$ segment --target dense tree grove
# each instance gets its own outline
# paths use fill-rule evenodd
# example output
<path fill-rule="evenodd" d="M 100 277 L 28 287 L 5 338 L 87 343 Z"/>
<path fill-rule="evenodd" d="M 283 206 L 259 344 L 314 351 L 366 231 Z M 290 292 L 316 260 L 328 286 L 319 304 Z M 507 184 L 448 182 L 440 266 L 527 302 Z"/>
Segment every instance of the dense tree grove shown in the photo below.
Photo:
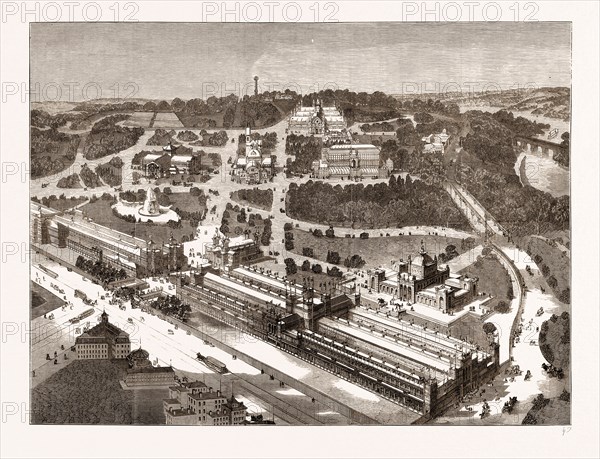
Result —
<path fill-rule="evenodd" d="M 348 268 L 356 269 L 360 269 L 364 266 L 366 262 L 364 261 L 360 255 L 356 254 L 351 257 L 347 257 L 344 261 L 344 266 Z"/>
<path fill-rule="evenodd" d="M 198 135 L 191 131 L 187 130 L 183 131 L 182 131 L 177 134 L 177 139 L 181 141 L 190 142 L 196 141 L 199 139 Z"/>
<path fill-rule="evenodd" d="M 175 131 L 173 130 L 168 131 L 164 129 L 158 128 L 152 136 L 147 140 L 147 145 L 154 146 L 165 146 L 174 141 L 173 136 L 175 135 Z"/>
<path fill-rule="evenodd" d="M 76 173 L 74 173 L 66 177 L 61 178 L 57 183 L 57 187 L 60 188 L 81 188 L 81 183 L 79 179 L 79 175 Z"/>
<path fill-rule="evenodd" d="M 130 128 L 119 126 L 118 122 L 128 119 L 130 115 L 114 115 L 106 117 L 95 123 L 87 137 L 83 153 L 86 159 L 94 159 L 117 153 L 130 147 L 136 144 L 138 140 L 144 133 L 144 129 L 140 127 Z"/>
<path fill-rule="evenodd" d="M 513 168 L 517 155 L 514 146 L 515 129 L 523 135 L 537 133 L 543 127 L 548 126 L 532 122 L 520 117 L 514 118 L 511 113 L 490 114 L 478 111 L 469 111 L 466 115 L 474 132 L 468 135 L 463 142 L 464 149 L 485 163 L 496 167 L 472 167 L 463 163 L 460 170 L 460 179 L 462 183 L 500 223 L 517 235 L 539 234 L 545 231 L 569 229 L 570 203 L 569 196 L 556 197 L 527 185 L 523 186 Z"/>
<path fill-rule="evenodd" d="M 547 231 L 569 229 L 570 197 L 566 195 L 556 198 L 551 195 L 530 186 L 522 186 L 516 175 L 506 175 L 496 172 L 491 172 L 483 168 L 476 170 L 463 166 L 462 182 L 468 189 L 495 218 L 515 235 L 539 234 Z"/>
<path fill-rule="evenodd" d="M 43 130 L 32 127 L 30 139 L 31 145 L 31 177 L 34 179 L 54 174 L 63 170 L 73 163 L 75 159 L 78 147 L 81 139 L 78 135 L 69 135 L 61 132 L 54 128 Z"/>
<path fill-rule="evenodd" d="M 564 312 L 559 316 L 553 314 L 549 320 L 543 322 L 540 330 L 539 339 L 540 350 L 545 359 L 552 365 L 559 369 L 568 370 L 570 361 L 570 316 L 568 312 Z"/>
<path fill-rule="evenodd" d="M 288 158 L 287 169 L 289 173 L 302 174 L 309 173 L 312 169 L 312 162 L 320 159 L 323 145 L 322 139 L 312 136 L 289 134 L 286 139 L 286 148 L 285 146 L 286 155 L 293 155 L 295 159 Z"/>
<path fill-rule="evenodd" d="M 186 322 L 192 310 L 190 306 L 175 295 L 162 295 L 150 304 L 153 308 L 158 310 L 167 315 L 173 316 L 184 322 Z"/>
<path fill-rule="evenodd" d="M 203 130 L 202 139 L 194 141 L 191 145 L 198 146 L 222 146 L 226 145 L 229 139 L 226 131 L 221 130 L 209 133 Z"/>
<path fill-rule="evenodd" d="M 460 228 L 469 228 L 468 223 L 446 193 L 440 192 L 439 188 L 417 180 L 413 181 L 409 175 L 406 179 L 400 177 L 391 177 L 388 184 L 383 183 L 363 185 L 362 183 L 343 186 L 316 181 L 311 181 L 298 185 L 294 183 L 290 185 L 288 193 L 287 212 L 292 218 L 319 223 L 329 223 L 335 226 L 349 226 L 370 228 L 381 227 L 397 227 L 417 225 L 449 225 Z"/>
<path fill-rule="evenodd" d="M 404 170 L 407 163 L 409 157 L 406 149 L 401 147 L 395 140 L 386 140 L 381 146 L 380 155 L 380 159 L 384 164 L 388 159 L 392 159 L 394 170 Z"/>
<path fill-rule="evenodd" d="M 108 185 L 113 186 L 120 186 L 122 183 L 122 170 L 123 162 L 121 158 L 117 156 L 115 156 L 108 162 L 97 166 L 95 170 L 96 174 Z"/>
<path fill-rule="evenodd" d="M 442 102 L 442 101 L 429 98 L 425 100 L 422 98 L 416 98 L 412 100 L 402 100 L 402 108 L 408 111 L 418 112 L 435 113 L 452 117 L 456 117 L 460 115 L 460 107 L 455 103 Z"/>
<path fill-rule="evenodd" d="M 434 121 L 434 117 L 428 113 L 424 112 L 418 112 L 414 114 L 414 118 L 415 122 L 420 123 L 430 123 Z"/>
<path fill-rule="evenodd" d="M 264 189 L 255 188 L 253 189 L 242 189 L 231 193 L 231 199 L 242 203 L 243 204 L 266 209 L 271 209 L 273 201 L 273 189 Z"/>
<path fill-rule="evenodd" d="M 395 124 L 390 122 L 379 122 L 381 123 L 375 122 L 377 123 L 365 124 L 360 126 L 361 131 L 366 133 L 371 132 L 392 132 L 396 130 Z"/>
<path fill-rule="evenodd" d="M 81 180 L 87 188 L 92 188 L 101 187 L 102 184 L 97 174 L 89 168 L 87 164 L 84 164 L 82 167 L 79 175 L 80 175 Z"/>
<path fill-rule="evenodd" d="M 100 261 L 95 262 L 87 259 L 80 255 L 77 259 L 75 266 L 83 271 L 87 272 L 87 273 L 104 284 L 107 284 L 113 281 L 127 278 L 127 272 L 123 269 L 118 269 Z"/>
<path fill-rule="evenodd" d="M 238 108 L 240 115 L 240 124 L 243 126 L 249 126 L 253 128 L 257 128 L 274 125 L 281 119 L 281 115 L 279 111 L 272 103 L 259 98 L 249 96 L 245 96 L 238 102 Z"/>

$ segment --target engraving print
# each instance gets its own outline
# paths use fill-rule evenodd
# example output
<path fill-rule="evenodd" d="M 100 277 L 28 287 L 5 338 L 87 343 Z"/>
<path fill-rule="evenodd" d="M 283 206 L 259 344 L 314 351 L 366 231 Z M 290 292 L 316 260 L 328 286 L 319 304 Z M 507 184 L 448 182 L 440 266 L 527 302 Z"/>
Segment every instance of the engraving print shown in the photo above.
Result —
<path fill-rule="evenodd" d="M 32 424 L 75 424 L 245 426 L 435 425 L 440 426 L 571 425 L 571 253 L 570 212 L 571 26 L 570 22 L 374 23 L 100 23 L 31 23 L 30 28 L 30 181 L 31 305 L 30 391 Z"/>

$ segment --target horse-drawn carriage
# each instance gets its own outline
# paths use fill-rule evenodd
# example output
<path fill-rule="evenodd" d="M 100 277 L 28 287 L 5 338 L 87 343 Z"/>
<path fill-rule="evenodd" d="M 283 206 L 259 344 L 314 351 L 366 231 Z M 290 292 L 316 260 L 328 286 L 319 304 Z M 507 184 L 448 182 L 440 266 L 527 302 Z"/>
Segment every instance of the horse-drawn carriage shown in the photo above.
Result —
<path fill-rule="evenodd" d="M 509 398 L 509 400 L 505 402 L 503 407 L 502 410 L 503 413 L 510 413 L 513 411 L 514 407 L 517 402 L 518 401 L 516 396 L 514 396 Z"/>

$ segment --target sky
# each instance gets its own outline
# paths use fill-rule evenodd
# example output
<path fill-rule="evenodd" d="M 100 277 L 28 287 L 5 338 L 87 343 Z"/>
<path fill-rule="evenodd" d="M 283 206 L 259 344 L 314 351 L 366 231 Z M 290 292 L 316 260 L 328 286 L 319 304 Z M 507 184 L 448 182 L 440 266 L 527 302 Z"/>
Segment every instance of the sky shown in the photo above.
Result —
<path fill-rule="evenodd" d="M 571 85 L 571 24 L 566 22 L 472 23 L 345 23 L 310 24 L 306 23 L 225 24 L 211 23 L 35 23 L 30 26 L 30 67 L 32 88 L 36 88 L 40 100 L 83 100 L 95 98 L 128 97 L 171 100 L 175 97 L 186 99 L 233 93 L 242 95 L 253 91 L 253 76 L 258 75 L 261 91 L 290 89 L 305 93 L 328 88 L 370 92 L 378 90 L 391 94 L 407 94 L 413 92 L 464 91 Z"/>

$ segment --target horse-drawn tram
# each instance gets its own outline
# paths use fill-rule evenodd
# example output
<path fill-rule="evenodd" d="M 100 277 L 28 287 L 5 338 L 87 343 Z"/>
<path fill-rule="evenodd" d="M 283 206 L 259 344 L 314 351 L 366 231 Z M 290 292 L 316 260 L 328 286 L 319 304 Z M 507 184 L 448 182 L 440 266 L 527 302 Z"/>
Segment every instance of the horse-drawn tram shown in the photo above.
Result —
<path fill-rule="evenodd" d="M 197 359 L 201 361 L 210 369 L 218 373 L 223 374 L 228 373 L 229 371 L 224 363 L 213 357 L 209 356 L 204 356 L 200 353 L 197 353 Z"/>

